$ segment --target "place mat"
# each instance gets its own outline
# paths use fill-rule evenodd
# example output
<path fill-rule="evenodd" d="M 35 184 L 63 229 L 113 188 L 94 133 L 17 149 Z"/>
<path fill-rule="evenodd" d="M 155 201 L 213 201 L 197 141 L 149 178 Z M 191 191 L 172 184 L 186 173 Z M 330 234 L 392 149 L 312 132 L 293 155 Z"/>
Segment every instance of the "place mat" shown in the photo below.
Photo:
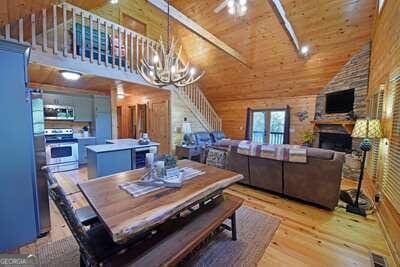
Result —
<path fill-rule="evenodd" d="M 134 197 L 139 197 L 141 196 L 160 189 L 166 187 L 163 185 L 146 185 L 140 184 L 140 181 L 136 181 L 132 182 L 129 182 L 120 184 L 119 187 L 120 189 L 125 191 L 129 194 Z M 183 170 L 183 182 L 205 173 L 206 172 L 202 171 L 192 168 L 188 167 L 184 167 L 179 170 Z"/>

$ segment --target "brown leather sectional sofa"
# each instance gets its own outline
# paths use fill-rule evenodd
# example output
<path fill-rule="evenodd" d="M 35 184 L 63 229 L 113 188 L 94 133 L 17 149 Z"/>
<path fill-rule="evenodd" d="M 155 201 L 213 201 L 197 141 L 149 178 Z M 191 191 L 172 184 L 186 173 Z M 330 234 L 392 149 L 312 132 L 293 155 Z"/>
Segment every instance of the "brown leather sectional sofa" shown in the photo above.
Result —
<path fill-rule="evenodd" d="M 342 173 L 342 167 L 344 160 L 344 153 L 315 148 L 307 148 L 307 163 L 298 163 L 269 159 L 253 156 L 248 156 L 236 153 L 238 147 L 232 146 L 228 158 L 227 169 L 243 174 L 244 178 L 241 183 L 249 185 L 306 201 L 333 210 L 338 203 Z"/>

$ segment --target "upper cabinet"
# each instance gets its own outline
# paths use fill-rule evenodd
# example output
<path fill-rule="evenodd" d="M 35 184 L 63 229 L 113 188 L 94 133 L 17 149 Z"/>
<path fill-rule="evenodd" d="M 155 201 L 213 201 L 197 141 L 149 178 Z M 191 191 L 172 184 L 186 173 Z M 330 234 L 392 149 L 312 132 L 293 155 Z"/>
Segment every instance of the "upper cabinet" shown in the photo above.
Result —
<path fill-rule="evenodd" d="M 111 113 L 111 98 L 108 96 L 103 96 L 95 95 L 94 97 L 95 113 Z"/>
<path fill-rule="evenodd" d="M 93 121 L 93 97 L 91 96 L 75 96 L 74 99 L 74 109 L 75 121 L 88 122 Z"/>
<path fill-rule="evenodd" d="M 66 106 L 70 106 L 74 107 L 74 96 L 70 95 L 63 94 L 49 93 L 44 93 L 43 96 L 44 105 L 55 105 Z"/>

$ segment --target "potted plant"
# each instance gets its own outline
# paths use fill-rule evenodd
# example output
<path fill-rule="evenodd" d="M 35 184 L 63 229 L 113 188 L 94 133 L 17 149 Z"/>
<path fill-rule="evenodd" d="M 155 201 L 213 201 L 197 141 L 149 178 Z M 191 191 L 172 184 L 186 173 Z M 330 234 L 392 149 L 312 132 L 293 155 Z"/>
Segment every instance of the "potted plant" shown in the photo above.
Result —
<path fill-rule="evenodd" d="M 313 140 L 314 142 L 315 137 L 313 133 L 314 132 L 308 131 L 304 133 L 303 138 L 304 143 L 303 144 L 304 146 L 311 147 L 313 144 Z"/>

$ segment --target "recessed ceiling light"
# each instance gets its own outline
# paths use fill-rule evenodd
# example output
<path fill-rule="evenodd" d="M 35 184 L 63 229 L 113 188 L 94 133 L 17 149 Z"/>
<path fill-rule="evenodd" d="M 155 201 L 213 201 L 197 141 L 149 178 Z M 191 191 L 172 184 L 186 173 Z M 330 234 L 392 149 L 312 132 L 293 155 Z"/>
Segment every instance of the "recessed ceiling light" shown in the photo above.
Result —
<path fill-rule="evenodd" d="M 112 4 L 116 4 L 120 1 L 118 0 L 110 0 L 110 3 Z"/>
<path fill-rule="evenodd" d="M 233 0 L 229 0 L 227 3 L 228 8 L 233 8 L 235 3 L 235 1 Z"/>
<path fill-rule="evenodd" d="M 75 72 L 63 70 L 59 72 L 61 73 L 61 74 L 65 79 L 74 81 L 79 80 L 82 75 L 83 74 Z"/>
<path fill-rule="evenodd" d="M 302 55 L 307 55 L 309 52 L 309 47 L 305 45 L 301 47 L 300 51 Z"/>
<path fill-rule="evenodd" d="M 247 1 L 248 0 L 239 0 L 239 4 L 243 6 L 246 5 Z"/>

